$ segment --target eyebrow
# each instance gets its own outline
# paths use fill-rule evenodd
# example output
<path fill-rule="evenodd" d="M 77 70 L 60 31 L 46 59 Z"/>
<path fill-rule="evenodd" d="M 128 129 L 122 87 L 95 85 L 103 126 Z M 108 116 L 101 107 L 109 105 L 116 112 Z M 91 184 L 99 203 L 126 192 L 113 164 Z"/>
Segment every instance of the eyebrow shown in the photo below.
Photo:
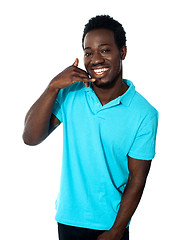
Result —
<path fill-rule="evenodd" d="M 105 43 L 103 44 L 98 45 L 98 47 L 107 46 L 105 45 L 111 46 L 111 44 Z M 91 49 L 91 47 L 87 47 L 85 48 L 84 49 L 84 50 Z"/>

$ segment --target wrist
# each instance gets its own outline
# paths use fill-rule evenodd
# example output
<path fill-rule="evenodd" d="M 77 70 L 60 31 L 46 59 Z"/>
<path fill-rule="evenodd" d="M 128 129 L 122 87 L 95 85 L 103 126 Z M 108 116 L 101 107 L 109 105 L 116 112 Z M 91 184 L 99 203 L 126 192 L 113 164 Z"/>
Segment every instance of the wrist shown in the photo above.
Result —
<path fill-rule="evenodd" d="M 47 86 L 48 91 L 52 92 L 56 94 L 58 94 L 58 93 L 60 89 L 54 86 L 56 85 L 53 83 L 55 82 L 51 81 L 48 86 L 48 88 Z"/>

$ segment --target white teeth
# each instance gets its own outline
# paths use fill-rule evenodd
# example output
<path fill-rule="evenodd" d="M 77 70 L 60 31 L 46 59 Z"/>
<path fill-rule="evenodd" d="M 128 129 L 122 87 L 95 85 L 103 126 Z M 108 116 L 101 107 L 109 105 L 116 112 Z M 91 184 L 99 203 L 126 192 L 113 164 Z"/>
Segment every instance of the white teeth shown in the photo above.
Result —
<path fill-rule="evenodd" d="M 108 70 L 108 68 L 102 68 L 100 69 L 94 69 L 94 72 L 97 74 L 102 74 Z"/>

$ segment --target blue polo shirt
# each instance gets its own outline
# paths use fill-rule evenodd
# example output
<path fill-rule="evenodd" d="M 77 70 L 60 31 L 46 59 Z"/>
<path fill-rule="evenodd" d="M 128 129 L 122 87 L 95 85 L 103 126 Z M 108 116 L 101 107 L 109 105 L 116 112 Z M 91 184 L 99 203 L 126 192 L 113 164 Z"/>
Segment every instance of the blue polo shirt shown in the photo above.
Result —
<path fill-rule="evenodd" d="M 53 113 L 63 124 L 63 153 L 60 191 L 56 203 L 56 221 L 63 224 L 87 228 L 102 230 L 109 230 L 113 225 L 119 209 L 121 200 L 128 178 L 129 173 L 128 166 L 128 155 L 133 158 L 144 160 L 150 160 L 154 158 L 155 154 L 155 145 L 158 117 L 158 112 L 136 91 L 132 82 L 128 80 L 123 80 L 129 87 L 126 93 L 103 106 L 91 87 L 87 88 L 82 82 L 77 82 L 66 88 L 60 90 L 54 105 Z"/>

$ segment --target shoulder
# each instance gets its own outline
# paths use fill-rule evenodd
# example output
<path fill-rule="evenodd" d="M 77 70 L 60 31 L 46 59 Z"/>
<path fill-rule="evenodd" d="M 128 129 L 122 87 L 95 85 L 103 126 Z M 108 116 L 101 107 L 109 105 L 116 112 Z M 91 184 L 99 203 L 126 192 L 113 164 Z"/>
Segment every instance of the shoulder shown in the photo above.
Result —
<path fill-rule="evenodd" d="M 76 95 L 76 93 L 79 94 L 81 94 L 83 91 L 85 87 L 86 86 L 82 83 L 84 82 L 76 82 L 74 83 L 68 87 L 63 89 L 60 89 L 60 90 L 57 97 L 57 101 L 62 102 L 66 99 L 65 98 L 69 97 L 70 96 Z"/>
<path fill-rule="evenodd" d="M 153 118 L 154 116 L 158 116 L 158 112 L 155 107 L 150 104 L 147 99 L 142 96 L 139 92 L 135 91 L 134 97 L 132 102 L 131 105 L 131 106 L 136 114 L 140 114 L 143 117 L 148 116 Z"/>
<path fill-rule="evenodd" d="M 126 104 L 125 105 L 130 107 L 130 113 L 132 112 L 134 116 L 136 114 L 138 117 L 139 115 L 142 117 L 145 115 L 150 114 L 155 115 L 158 113 L 156 109 L 152 106 L 146 98 L 145 98 L 137 91 L 136 90 L 135 86 L 134 86 L 132 81 L 125 79 L 122 80 L 129 86 L 129 87 L 127 91 L 122 97 L 122 103 Z"/>
<path fill-rule="evenodd" d="M 84 82 L 78 81 L 72 84 L 68 87 L 64 89 L 65 92 L 76 91 L 81 90 L 85 88 L 85 85 L 82 83 Z"/>

